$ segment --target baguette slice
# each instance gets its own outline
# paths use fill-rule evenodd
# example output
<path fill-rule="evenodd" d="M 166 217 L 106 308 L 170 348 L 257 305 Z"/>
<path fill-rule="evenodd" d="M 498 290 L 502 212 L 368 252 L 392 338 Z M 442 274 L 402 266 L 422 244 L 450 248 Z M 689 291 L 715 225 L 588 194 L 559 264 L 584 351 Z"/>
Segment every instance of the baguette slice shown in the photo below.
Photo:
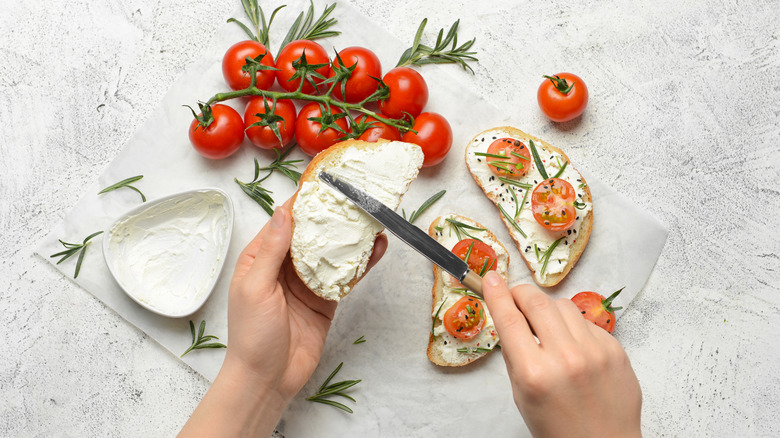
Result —
<path fill-rule="evenodd" d="M 433 321 L 427 352 L 430 361 L 437 365 L 453 367 L 466 365 L 488 354 L 499 341 L 489 310 L 485 307 L 485 325 L 476 337 L 467 341 L 456 338 L 447 332 L 443 325 L 443 318 L 447 310 L 464 296 L 463 287 L 450 275 L 437 266 L 433 264 L 434 281 L 432 291 L 432 313 Z M 466 224 L 482 230 L 468 230 L 468 234 L 479 239 L 493 248 L 497 255 L 496 270 L 506 281 L 509 261 L 509 256 L 506 249 L 498 240 L 494 234 L 475 221 L 455 214 L 450 214 L 438 218 L 429 226 L 428 234 L 450 250 L 460 240 L 454 226 L 447 219 Z M 458 352 L 459 349 L 467 348 L 467 352 Z M 461 235 L 464 239 L 470 237 Z"/>
<path fill-rule="evenodd" d="M 294 267 L 301 280 L 315 293 L 325 299 L 337 301 L 348 294 L 365 271 L 376 237 L 384 228 L 340 193 L 328 186 L 319 179 L 318 174 L 324 170 L 370 194 L 392 209 L 397 208 L 410 183 L 416 178 L 423 161 L 423 154 L 419 146 L 402 142 L 389 142 L 384 140 L 374 143 L 357 140 L 346 140 L 330 147 L 313 158 L 301 176 L 298 190 L 294 196 L 292 210 L 293 234 L 290 252 Z"/>
<path fill-rule="evenodd" d="M 564 152 L 544 141 L 513 127 L 498 127 L 483 132 L 474 137 L 467 146 L 465 156 L 467 166 L 474 179 L 497 208 L 502 207 L 504 212 L 499 208 L 499 213 L 536 283 L 544 287 L 551 287 L 561 282 L 578 261 L 586 246 L 590 236 L 593 224 L 593 210 L 591 193 L 583 177 L 574 167 Z M 577 209 L 577 220 L 569 230 L 554 232 L 545 229 L 534 220 L 531 208 L 530 192 L 522 207 L 518 220 L 514 220 L 516 205 L 510 191 L 514 189 L 518 203 L 522 203 L 525 195 L 526 189 L 504 183 L 490 170 L 485 157 L 476 156 L 474 152 L 485 152 L 494 140 L 507 137 L 519 140 L 527 147 L 532 139 L 550 177 L 554 176 L 564 164 L 569 162 L 560 178 L 567 180 L 574 188 L 577 194 L 577 199 L 585 204 L 584 209 Z M 530 191 L 544 181 L 535 163 L 527 163 L 533 167 L 527 175 L 515 181 L 532 185 Z M 545 253 L 559 238 L 563 238 L 550 254 L 545 267 Z M 523 236 L 517 229 L 515 224 L 527 235 Z"/>

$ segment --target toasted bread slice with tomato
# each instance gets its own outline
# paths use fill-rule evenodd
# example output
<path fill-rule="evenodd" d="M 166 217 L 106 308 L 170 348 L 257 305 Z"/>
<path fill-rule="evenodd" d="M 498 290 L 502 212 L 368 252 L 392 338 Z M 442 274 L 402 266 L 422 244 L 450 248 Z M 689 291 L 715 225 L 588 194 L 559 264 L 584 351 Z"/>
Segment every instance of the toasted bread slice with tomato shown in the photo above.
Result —
<path fill-rule="evenodd" d="M 483 300 L 465 289 L 450 275 L 437 266 L 433 265 L 434 280 L 432 290 L 432 324 L 427 351 L 429 359 L 437 365 L 454 367 L 466 365 L 486 355 L 495 348 L 499 340 L 492 318 Z M 509 255 L 505 247 L 501 244 L 493 233 L 480 224 L 468 218 L 454 214 L 448 214 L 433 221 L 428 230 L 429 235 L 464 259 L 468 259 L 471 269 L 483 275 L 490 269 L 494 269 L 506 280 L 508 276 Z M 472 327 L 457 323 L 449 317 L 457 315 L 458 303 L 462 300 L 470 306 L 474 316 L 479 315 L 484 322 L 479 330 L 475 330 L 479 323 Z M 482 244 L 487 245 L 493 251 L 494 255 L 481 248 Z M 447 314 L 452 308 L 453 314 Z M 459 227 L 462 223 L 467 227 Z M 449 319 L 445 324 L 445 318 Z"/>
<path fill-rule="evenodd" d="M 475 136 L 466 147 L 465 160 L 472 177 L 498 209 L 499 213 L 536 283 L 541 286 L 550 287 L 560 283 L 576 264 L 587 245 L 593 225 L 593 209 L 591 192 L 584 178 L 574 167 L 566 154 L 561 150 L 538 138 L 512 127 L 498 127 L 483 132 Z M 533 158 L 521 162 L 529 168 L 526 175 L 509 179 L 525 186 L 521 187 L 500 179 L 489 164 L 504 161 L 478 154 L 485 154 L 491 143 L 502 138 L 518 139 L 526 148 L 533 141 L 549 178 L 561 171 L 560 178 L 570 183 L 576 194 L 576 219 L 570 229 L 559 231 L 549 231 L 533 218 L 531 194 L 536 187 L 548 181 L 541 175 Z M 519 212 L 515 207 L 521 204 Z M 493 169 L 498 169 L 494 164 Z"/>

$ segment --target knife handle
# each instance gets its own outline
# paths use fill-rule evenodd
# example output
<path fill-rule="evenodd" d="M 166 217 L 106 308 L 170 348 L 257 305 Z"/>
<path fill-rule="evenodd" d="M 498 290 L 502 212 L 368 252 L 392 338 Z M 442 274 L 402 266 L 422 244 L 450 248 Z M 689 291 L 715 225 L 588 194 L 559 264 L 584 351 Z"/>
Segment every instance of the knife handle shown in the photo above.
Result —
<path fill-rule="evenodd" d="M 469 270 L 464 278 L 461 282 L 464 286 L 481 297 L 483 296 L 482 289 L 482 277 L 481 277 L 473 271 Z"/>

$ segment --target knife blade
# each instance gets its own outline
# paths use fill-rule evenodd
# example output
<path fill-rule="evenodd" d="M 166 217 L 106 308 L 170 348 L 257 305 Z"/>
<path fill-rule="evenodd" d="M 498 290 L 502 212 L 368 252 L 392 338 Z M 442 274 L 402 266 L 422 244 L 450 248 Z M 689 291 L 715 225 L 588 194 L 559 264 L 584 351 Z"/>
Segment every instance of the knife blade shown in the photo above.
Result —
<path fill-rule="evenodd" d="M 481 277 L 469 269 L 468 264 L 419 228 L 415 226 L 376 199 L 365 192 L 344 181 L 337 178 L 327 172 L 321 171 L 318 176 L 326 184 L 344 195 L 362 210 L 371 216 L 397 237 L 460 281 L 467 288 L 482 297 Z"/>

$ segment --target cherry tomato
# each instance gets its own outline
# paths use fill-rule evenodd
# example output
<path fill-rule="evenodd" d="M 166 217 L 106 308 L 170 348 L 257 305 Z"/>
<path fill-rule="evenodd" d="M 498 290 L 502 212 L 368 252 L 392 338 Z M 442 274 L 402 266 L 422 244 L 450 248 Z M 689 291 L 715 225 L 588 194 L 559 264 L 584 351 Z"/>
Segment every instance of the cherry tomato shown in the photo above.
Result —
<path fill-rule="evenodd" d="M 246 57 L 254 58 L 253 59 L 264 53 L 260 64 L 270 67 L 274 67 L 274 61 L 271 54 L 264 45 L 258 42 L 250 40 L 238 42 L 229 48 L 225 54 L 222 61 L 222 70 L 224 79 L 230 88 L 234 90 L 241 90 L 249 87 L 251 82 L 251 78 L 249 73 L 243 69 L 246 65 Z M 256 87 L 265 90 L 269 89 L 273 84 L 276 75 L 274 70 L 259 70 L 256 74 Z"/>
<path fill-rule="evenodd" d="M 231 107 L 220 104 L 211 105 L 211 111 L 213 119 L 209 126 L 205 128 L 199 124 L 197 119 L 193 120 L 189 128 L 189 138 L 196 151 L 206 158 L 215 159 L 223 159 L 235 153 L 240 147 L 244 138 L 244 130 L 243 121 L 239 113 Z"/>
<path fill-rule="evenodd" d="M 326 78 L 330 70 L 330 60 L 326 51 L 322 46 L 315 42 L 308 40 L 295 40 L 286 45 L 279 54 L 275 65 L 279 69 L 276 73 L 276 78 L 280 86 L 288 92 L 292 92 L 297 90 L 300 84 L 301 78 L 290 80 L 297 70 L 293 67 L 293 62 L 298 60 L 304 53 L 308 65 L 323 64 L 327 64 L 315 71 Z M 305 81 L 301 92 L 307 94 L 312 94 L 315 90 L 309 81 Z M 314 83 L 318 85 L 325 79 L 313 78 Z"/>
<path fill-rule="evenodd" d="M 610 333 L 614 330 L 616 320 L 614 312 L 621 309 L 623 307 L 612 307 L 612 302 L 619 294 L 624 289 L 620 289 L 605 299 L 603 296 L 595 292 L 586 291 L 578 293 L 571 299 L 578 307 L 585 318 Z"/>
<path fill-rule="evenodd" d="M 383 76 L 383 81 L 389 88 L 389 97 L 385 100 L 380 100 L 379 105 L 380 111 L 389 118 L 398 119 L 404 118 L 408 119 L 404 112 L 411 114 L 413 117 L 417 117 L 423 110 L 428 100 L 428 89 L 427 84 L 421 74 L 409 67 L 398 67 L 391 70 Z"/>
<path fill-rule="evenodd" d="M 381 78 L 381 64 L 379 58 L 371 51 L 365 48 L 359 47 L 349 47 L 339 52 L 339 56 L 344 63 L 346 67 L 356 66 L 350 77 L 346 80 L 346 84 L 342 83 L 336 83 L 333 93 L 333 96 L 340 100 L 351 103 L 358 103 L 369 97 L 377 90 L 379 83 L 377 79 Z M 332 63 L 332 67 L 329 77 L 335 76 L 335 69 L 342 66 L 337 57 Z M 342 97 L 342 86 L 345 86 L 346 96 Z"/>
<path fill-rule="evenodd" d="M 543 113 L 550 119 L 556 122 L 563 122 L 571 120 L 581 115 L 584 111 L 588 102 L 588 90 L 586 85 L 582 79 L 575 75 L 570 73 L 561 73 L 553 76 L 545 76 L 545 80 L 540 86 L 537 93 L 538 103 Z"/>
<path fill-rule="evenodd" d="M 247 105 L 244 116 L 244 126 L 246 134 L 250 141 L 257 146 L 263 149 L 281 148 L 289 144 L 293 138 L 295 133 L 296 113 L 295 106 L 291 100 L 283 99 L 277 101 L 275 108 L 271 99 L 266 100 L 265 98 L 258 96 L 252 97 Z M 266 103 L 269 109 L 273 110 L 273 115 L 280 117 L 283 119 L 275 122 L 281 138 L 281 143 L 280 140 L 269 126 L 250 126 L 262 119 L 255 114 L 266 114 Z"/>
<path fill-rule="evenodd" d="M 453 137 L 451 127 L 444 117 L 436 113 L 420 113 L 414 121 L 413 128 L 417 133 L 409 131 L 402 136 L 402 141 L 416 144 L 421 147 L 425 157 L 423 163 L 423 167 L 430 167 L 440 163 L 445 157 L 452 145 Z"/>
<path fill-rule="evenodd" d="M 496 264 L 497 258 L 495 250 L 489 245 L 479 240 L 469 238 L 460 241 L 452 248 L 452 252 L 462 260 L 466 261 L 470 270 L 482 275 L 490 270 L 496 270 Z M 467 253 L 469 257 L 467 261 L 466 258 Z"/>
<path fill-rule="evenodd" d="M 526 175 L 532 167 L 531 153 L 528 147 L 519 140 L 510 138 L 501 138 L 492 142 L 488 148 L 487 153 L 491 155 L 499 155 L 507 158 L 485 157 L 491 171 L 498 175 L 513 178 L 517 178 Z"/>
<path fill-rule="evenodd" d="M 560 231 L 568 229 L 574 224 L 576 217 L 576 213 L 574 203 L 576 197 L 576 193 L 573 187 L 569 182 L 559 178 L 550 178 L 537 185 L 531 196 L 531 203 L 533 215 L 537 222 L 545 228 L 552 231 Z"/>
<path fill-rule="evenodd" d="M 370 142 L 377 142 L 380 138 L 392 141 L 401 141 L 401 136 L 397 128 L 378 121 L 372 117 L 364 115 L 360 117 L 355 121 L 358 123 L 370 123 L 371 127 L 367 129 L 359 136 L 359 140 L 362 140 Z"/>
<path fill-rule="evenodd" d="M 340 114 L 345 114 L 341 110 L 336 107 L 331 107 L 331 112 L 322 116 L 320 105 L 315 102 L 311 102 L 303 107 L 300 111 L 296 123 L 295 135 L 299 146 L 308 155 L 313 156 L 333 145 L 349 131 L 349 128 L 345 117 L 335 119 L 334 123 L 340 127 L 343 132 L 333 128 L 329 127 L 321 132 L 322 125 L 319 121 L 308 120 L 311 118 L 319 118 L 332 119 Z"/>
<path fill-rule="evenodd" d="M 464 296 L 445 312 L 443 319 L 444 326 L 448 333 L 457 338 L 466 340 L 474 338 L 481 330 L 485 323 L 484 304 L 476 298 Z"/>

